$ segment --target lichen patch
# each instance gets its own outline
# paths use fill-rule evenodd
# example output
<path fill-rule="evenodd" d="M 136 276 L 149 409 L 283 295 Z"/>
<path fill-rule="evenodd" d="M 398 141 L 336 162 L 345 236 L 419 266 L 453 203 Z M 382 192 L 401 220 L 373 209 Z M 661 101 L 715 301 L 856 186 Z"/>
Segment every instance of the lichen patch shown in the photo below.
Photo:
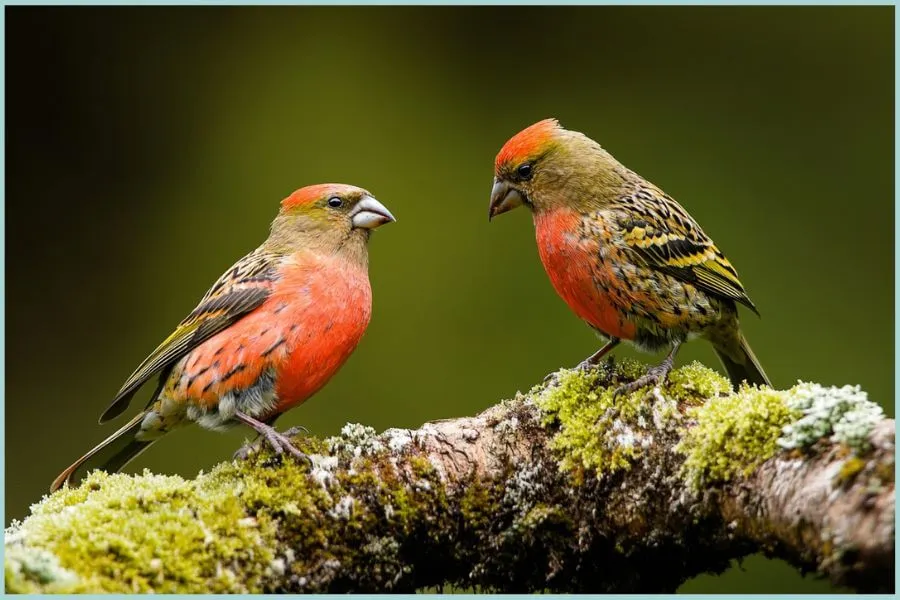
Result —
<path fill-rule="evenodd" d="M 808 448 L 821 439 L 826 438 L 833 442 L 844 444 L 858 455 L 869 449 L 869 436 L 874 426 L 884 418 L 883 410 L 876 404 L 868 400 L 867 394 L 861 390 L 860 386 L 826 387 L 818 384 L 801 382 L 788 391 L 786 402 L 791 409 L 800 413 L 800 418 L 784 427 L 783 434 L 778 442 L 781 447 L 789 449 L 800 448 Z"/>

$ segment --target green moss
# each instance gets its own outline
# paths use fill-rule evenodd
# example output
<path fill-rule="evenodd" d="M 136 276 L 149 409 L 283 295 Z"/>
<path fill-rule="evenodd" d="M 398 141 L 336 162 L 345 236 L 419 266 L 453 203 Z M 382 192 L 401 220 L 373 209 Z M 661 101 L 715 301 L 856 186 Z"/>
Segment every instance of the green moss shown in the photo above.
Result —
<path fill-rule="evenodd" d="M 56 556 L 45 550 L 14 544 L 6 547 L 5 556 L 5 589 L 7 593 L 76 593 L 84 591 L 77 576 L 72 572 L 61 567 Z M 10 537 L 16 537 L 17 523 L 7 533 L 7 544 Z"/>
<path fill-rule="evenodd" d="M 729 481 L 738 476 L 749 474 L 779 450 L 778 440 L 783 428 L 798 417 L 798 413 L 790 409 L 785 402 L 784 393 L 765 388 L 743 387 L 738 394 L 713 399 L 702 405 L 689 409 L 688 415 L 696 421 L 696 425 L 686 430 L 683 439 L 675 449 L 686 456 L 682 473 L 691 487 L 698 490 L 707 485 Z"/>
<path fill-rule="evenodd" d="M 639 456 L 639 446 L 642 440 L 629 424 L 637 415 L 638 406 L 632 394 L 616 402 L 611 389 L 597 389 L 598 371 L 565 370 L 558 373 L 556 386 L 549 388 L 537 398 L 537 404 L 546 413 L 545 424 L 559 423 L 559 430 L 551 441 L 551 447 L 561 454 L 560 468 L 567 471 L 594 470 L 599 475 L 629 468 L 631 460 Z"/>
<path fill-rule="evenodd" d="M 272 533 L 264 524 L 248 522 L 231 486 L 222 486 L 221 468 L 218 472 L 192 483 L 181 478 L 145 474 L 140 478 L 94 472 L 78 489 L 61 491 L 34 507 L 32 515 L 21 525 L 20 532 L 27 545 L 17 546 L 20 551 L 44 550 L 55 556 L 61 567 L 77 575 L 80 584 L 89 589 L 114 592 L 172 592 L 201 585 L 210 591 L 242 591 L 256 589 L 264 569 L 254 569 L 259 575 L 242 582 L 229 580 L 229 561 L 255 561 L 260 567 L 272 560 L 266 538 Z M 20 570 L 20 574 L 28 580 L 29 573 Z M 218 572 L 219 576 L 211 580 L 209 574 Z"/>
<path fill-rule="evenodd" d="M 895 480 L 894 459 L 889 457 L 889 459 L 876 464 L 874 470 L 875 476 L 879 479 L 881 483 L 886 485 L 893 484 Z"/>
<path fill-rule="evenodd" d="M 545 425 L 557 425 L 558 429 L 551 441 L 551 448 L 560 454 L 560 468 L 573 474 L 579 480 L 587 470 L 601 477 L 629 468 L 653 439 L 680 418 L 679 405 L 697 404 L 709 397 L 724 393 L 730 389 L 727 379 L 696 362 L 672 371 L 666 384 L 656 389 L 645 388 L 617 398 L 613 392 L 620 386 L 644 374 L 646 368 L 636 361 L 624 360 L 613 365 L 608 363 L 590 371 L 562 370 L 555 375 L 556 384 L 535 392 L 535 402 L 543 412 Z"/>
<path fill-rule="evenodd" d="M 460 502 L 460 509 L 464 519 L 474 530 L 484 530 L 488 528 L 492 520 L 496 518 L 500 508 L 497 487 L 474 484 L 466 487 Z"/>
<path fill-rule="evenodd" d="M 342 571 L 341 576 L 373 579 L 371 568 L 385 569 L 382 589 L 388 589 L 403 567 L 396 555 L 400 540 L 424 514 L 440 514 L 436 507 L 447 502 L 440 478 L 427 460 L 416 460 L 412 481 L 401 480 L 386 457 L 386 446 L 379 447 L 370 433 L 351 426 L 338 438 L 322 441 L 308 437 L 296 443 L 311 459 L 313 464 L 276 457 L 266 450 L 239 464 L 225 463 L 191 481 L 145 472 L 141 477 L 93 472 L 78 488 L 61 490 L 33 507 L 31 516 L 7 531 L 5 575 L 7 589 L 26 592 L 55 591 L 255 593 L 280 589 L 291 573 L 296 574 L 295 589 L 326 590 L 336 564 L 354 565 Z M 336 457 L 317 454 L 330 446 L 338 453 Z"/>
<path fill-rule="evenodd" d="M 867 462 L 855 456 L 851 456 L 844 461 L 838 473 L 835 477 L 835 483 L 839 485 L 847 485 L 853 481 L 856 477 L 866 466 Z"/>
<path fill-rule="evenodd" d="M 538 503 L 530 509 L 520 518 L 514 521 L 513 528 L 516 529 L 520 528 L 534 531 L 548 522 L 553 522 L 563 524 L 567 526 L 571 525 L 570 521 L 562 507 L 555 505 L 549 505 L 542 503 Z"/>
<path fill-rule="evenodd" d="M 668 395 L 681 404 L 697 404 L 718 396 L 732 394 L 732 388 L 728 379 L 717 372 L 696 361 L 684 366 L 670 372 L 666 388 Z"/>

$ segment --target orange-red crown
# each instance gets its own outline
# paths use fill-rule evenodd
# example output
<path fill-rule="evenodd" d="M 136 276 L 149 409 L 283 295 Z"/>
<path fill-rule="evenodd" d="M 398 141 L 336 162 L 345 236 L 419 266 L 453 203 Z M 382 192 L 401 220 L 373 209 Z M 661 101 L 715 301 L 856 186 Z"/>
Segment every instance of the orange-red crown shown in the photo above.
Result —
<path fill-rule="evenodd" d="M 288 210 L 316 202 L 326 196 L 332 194 L 344 194 L 355 191 L 360 192 L 363 190 L 354 186 L 343 184 L 328 183 L 324 184 L 318 184 L 304 187 L 293 192 L 280 203 L 283 210 Z"/>
<path fill-rule="evenodd" d="M 549 118 L 538 122 L 521 131 L 508 140 L 497 155 L 495 161 L 495 170 L 499 170 L 504 164 L 521 162 L 539 152 L 553 137 L 560 128 L 557 119 Z"/>

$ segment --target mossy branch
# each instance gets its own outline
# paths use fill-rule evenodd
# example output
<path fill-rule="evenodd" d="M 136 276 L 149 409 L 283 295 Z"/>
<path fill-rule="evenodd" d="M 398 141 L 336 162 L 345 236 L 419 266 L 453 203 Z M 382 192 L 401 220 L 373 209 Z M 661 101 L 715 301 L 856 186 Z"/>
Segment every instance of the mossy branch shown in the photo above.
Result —
<path fill-rule="evenodd" d="M 224 463 L 192 480 L 149 474 L 138 476 L 92 474 L 79 488 L 60 491 L 34 506 L 31 516 L 6 530 L 5 576 L 7 592 L 127 591 L 185 592 L 406 591 L 446 584 L 508 591 L 669 592 L 695 574 L 723 571 L 736 558 L 760 551 L 859 591 L 894 591 L 894 424 L 856 388 L 827 388 L 803 383 L 787 391 L 744 389 L 734 395 L 723 378 L 696 364 L 672 372 L 668 385 L 615 400 L 610 390 L 643 371 L 635 363 L 622 363 L 589 373 L 559 371 L 553 382 L 501 403 L 475 417 L 428 423 L 417 430 L 388 430 L 380 435 L 360 425 L 347 425 L 339 437 L 297 441 L 312 458 L 312 467 L 262 453 L 241 464 Z"/>

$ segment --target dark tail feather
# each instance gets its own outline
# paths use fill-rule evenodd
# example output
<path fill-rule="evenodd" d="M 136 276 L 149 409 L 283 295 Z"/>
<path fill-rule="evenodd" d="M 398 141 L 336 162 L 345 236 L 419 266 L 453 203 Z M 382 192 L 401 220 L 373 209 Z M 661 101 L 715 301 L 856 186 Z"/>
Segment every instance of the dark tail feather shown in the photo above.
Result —
<path fill-rule="evenodd" d="M 50 486 L 51 493 L 73 481 L 77 481 L 83 478 L 89 471 L 97 468 L 111 472 L 118 471 L 148 447 L 156 440 L 144 441 L 139 441 L 134 438 L 146 413 L 142 412 L 129 422 L 79 459 L 59 475 Z"/>
<path fill-rule="evenodd" d="M 740 340 L 740 356 L 743 362 L 736 362 L 717 347 L 715 349 L 727 372 L 733 386 L 736 390 L 742 381 L 746 381 L 751 384 L 772 386 L 763 369 L 743 335 L 741 333 Z"/>

